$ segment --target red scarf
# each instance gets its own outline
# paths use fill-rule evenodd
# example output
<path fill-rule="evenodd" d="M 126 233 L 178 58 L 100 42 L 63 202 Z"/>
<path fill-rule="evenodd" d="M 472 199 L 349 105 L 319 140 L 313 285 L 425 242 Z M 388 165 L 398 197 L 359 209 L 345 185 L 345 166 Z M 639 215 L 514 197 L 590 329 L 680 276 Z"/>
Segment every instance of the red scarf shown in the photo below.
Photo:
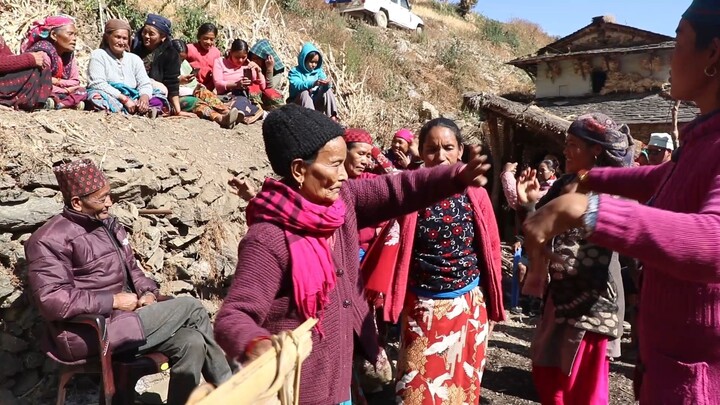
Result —
<path fill-rule="evenodd" d="M 310 202 L 301 196 L 297 191 L 278 181 L 271 179 L 266 179 L 260 192 L 250 202 L 246 211 L 246 216 L 249 226 L 262 221 L 272 223 L 283 229 L 288 242 L 290 254 L 290 262 L 295 300 L 299 312 L 304 319 L 318 317 L 318 313 L 329 301 L 329 293 L 334 289 L 336 281 L 335 267 L 328 240 L 344 222 L 346 209 L 343 201 L 339 199 L 331 206 L 318 205 Z"/>

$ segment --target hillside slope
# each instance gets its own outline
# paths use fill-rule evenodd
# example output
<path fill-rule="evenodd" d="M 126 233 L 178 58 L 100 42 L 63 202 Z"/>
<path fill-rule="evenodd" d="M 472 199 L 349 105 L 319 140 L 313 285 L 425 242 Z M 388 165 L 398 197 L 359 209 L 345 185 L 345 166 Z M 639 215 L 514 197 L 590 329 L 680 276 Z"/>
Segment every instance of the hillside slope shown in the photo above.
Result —
<path fill-rule="evenodd" d="M 223 50 L 233 38 L 241 38 L 252 44 L 263 37 L 269 39 L 289 68 L 295 65 L 298 51 L 304 41 L 314 41 L 326 56 L 326 68 L 338 89 L 342 118 L 348 125 L 364 127 L 384 139 L 401 127 L 420 127 L 416 111 L 422 101 L 430 102 L 442 112 L 457 114 L 463 93 L 468 91 L 513 92 L 531 92 L 532 84 L 527 76 L 517 69 L 504 64 L 507 60 L 533 51 L 552 40 L 536 25 L 522 20 L 504 24 L 473 14 L 464 19 L 457 16 L 452 5 L 429 0 L 416 1 L 413 10 L 425 20 L 425 29 L 423 34 L 394 29 L 384 30 L 360 21 L 341 16 L 330 6 L 319 0 L 206 0 L 203 4 L 187 0 L 108 0 L 99 2 L 95 0 L 7 0 L 0 3 L 0 32 L 13 49 L 18 49 L 20 41 L 31 21 L 44 15 L 62 12 L 78 17 L 78 27 L 81 33 L 77 54 L 83 75 L 90 51 L 99 43 L 103 20 L 117 16 L 128 19 L 136 28 L 141 25 L 147 12 L 161 13 L 173 19 L 175 36 L 192 40 L 198 26 L 207 21 L 215 22 L 221 29 L 218 45 Z"/>

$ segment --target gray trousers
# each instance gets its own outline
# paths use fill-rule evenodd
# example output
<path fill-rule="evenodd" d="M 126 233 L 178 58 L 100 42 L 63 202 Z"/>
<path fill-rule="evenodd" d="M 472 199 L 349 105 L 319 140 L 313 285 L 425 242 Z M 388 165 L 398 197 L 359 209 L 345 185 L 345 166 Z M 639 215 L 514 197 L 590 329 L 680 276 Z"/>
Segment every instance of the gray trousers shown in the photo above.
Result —
<path fill-rule="evenodd" d="M 207 311 L 197 299 L 190 297 L 179 297 L 171 300 L 160 302 L 138 309 L 137 313 L 142 323 L 147 342 L 138 349 L 140 353 L 157 351 L 166 355 L 170 360 L 170 378 L 167 405 L 184 404 L 191 393 L 200 383 L 202 375 L 207 382 L 218 385 L 228 380 L 232 374 L 230 367 L 222 350 L 214 340 L 212 326 Z"/>
<path fill-rule="evenodd" d="M 300 93 L 295 100 L 296 103 L 306 108 L 313 109 L 321 112 L 330 117 L 337 117 L 337 103 L 332 89 L 327 89 L 323 90 L 322 88 L 312 94 L 307 90 Z"/>

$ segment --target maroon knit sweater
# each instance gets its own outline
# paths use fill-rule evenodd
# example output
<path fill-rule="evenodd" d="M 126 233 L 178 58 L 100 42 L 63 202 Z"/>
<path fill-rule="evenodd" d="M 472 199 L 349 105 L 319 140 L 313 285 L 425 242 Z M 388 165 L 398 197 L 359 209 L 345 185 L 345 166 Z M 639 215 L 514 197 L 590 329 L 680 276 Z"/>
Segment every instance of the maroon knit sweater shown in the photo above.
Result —
<path fill-rule="evenodd" d="M 32 54 L 27 53 L 19 55 L 14 55 L 10 49 L 6 46 L 0 46 L 0 74 L 5 74 L 32 68 L 36 67 L 35 60 Z"/>
<path fill-rule="evenodd" d="M 353 334 L 357 333 L 368 357 L 377 359 L 378 349 L 377 338 L 367 303 L 363 296 L 362 282 L 359 276 L 358 229 L 415 211 L 441 199 L 462 191 L 463 187 L 455 178 L 461 167 L 457 165 L 403 172 L 399 174 L 363 180 L 350 180 L 343 185 L 341 196 L 347 207 L 344 225 L 335 233 L 333 256 L 336 267 L 337 285 L 330 295 L 330 302 L 324 310 L 322 325 L 323 339 L 313 329 L 313 349 L 310 356 L 303 364 L 300 397 L 300 403 L 308 405 L 330 405 L 349 400 L 353 351 Z M 246 346 L 253 339 L 296 328 L 302 323 L 294 303 L 289 251 L 282 229 L 270 223 L 258 223 L 251 226 L 239 246 L 238 263 L 232 286 L 217 316 L 214 330 L 217 341 L 231 358 L 243 359 Z"/>

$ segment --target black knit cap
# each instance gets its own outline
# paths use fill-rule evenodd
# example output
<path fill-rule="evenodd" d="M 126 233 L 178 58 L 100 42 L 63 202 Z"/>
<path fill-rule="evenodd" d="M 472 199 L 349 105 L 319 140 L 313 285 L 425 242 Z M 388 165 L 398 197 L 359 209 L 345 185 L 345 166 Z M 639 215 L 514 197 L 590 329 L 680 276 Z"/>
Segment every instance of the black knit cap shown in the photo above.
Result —
<path fill-rule="evenodd" d="M 276 174 L 283 177 L 290 177 L 290 163 L 296 159 L 308 159 L 312 157 L 330 140 L 343 136 L 344 132 L 342 127 L 324 114 L 295 104 L 289 104 L 271 112 L 264 121 L 262 129 L 266 153 L 273 169 Z"/>

